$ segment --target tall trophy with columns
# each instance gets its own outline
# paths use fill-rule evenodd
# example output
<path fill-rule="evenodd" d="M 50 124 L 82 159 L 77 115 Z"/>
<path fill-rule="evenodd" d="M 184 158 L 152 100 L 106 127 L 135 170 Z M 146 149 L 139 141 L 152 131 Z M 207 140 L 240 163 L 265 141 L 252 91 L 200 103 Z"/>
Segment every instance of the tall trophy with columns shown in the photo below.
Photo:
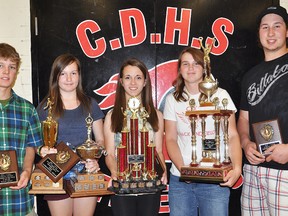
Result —
<path fill-rule="evenodd" d="M 228 128 L 229 122 L 228 120 L 233 111 L 227 109 L 228 102 L 228 98 L 223 98 L 221 102 L 218 97 L 211 98 L 218 88 L 218 82 L 214 78 L 211 71 L 209 54 L 213 45 L 214 44 L 204 46 L 202 42 L 202 38 L 199 38 L 201 42 L 201 46 L 204 52 L 204 70 L 205 76 L 202 82 L 199 83 L 199 89 L 204 97 L 199 98 L 200 104 L 199 108 L 195 106 L 196 103 L 194 99 L 189 100 L 190 109 L 186 112 L 186 116 L 189 116 L 191 128 L 191 137 L 192 153 L 191 164 L 181 167 L 181 173 L 180 180 L 189 180 L 203 182 L 223 182 L 223 179 L 232 168 L 232 165 L 228 154 L 229 148 L 229 139 Z M 207 137 L 207 131 L 206 122 L 208 117 L 213 119 L 215 135 L 212 139 Z M 201 135 L 202 133 L 201 141 L 202 145 L 197 147 L 196 127 L 198 126 L 201 128 Z M 224 145 L 223 149 L 220 148 L 221 138 Z M 220 128 L 223 132 L 223 136 L 220 135 Z M 221 158 L 221 151 L 224 155 Z M 197 158 L 200 154 L 202 158 Z M 196 124 L 200 124 L 200 126 Z"/>
<path fill-rule="evenodd" d="M 153 137 L 148 137 L 152 134 L 150 130 L 146 125 L 149 115 L 145 108 L 140 106 L 140 100 L 135 97 L 131 97 L 127 104 L 127 109 L 123 111 L 124 119 L 123 128 L 121 132 L 121 141 L 117 149 L 117 167 L 118 179 L 112 181 L 112 186 L 108 189 L 118 194 L 145 193 L 157 192 L 166 188 L 162 183 L 160 179 L 162 175 L 161 170 L 164 171 L 164 167 L 159 169 L 157 168 L 162 166 L 160 160 L 157 155 L 156 147 L 153 141 Z M 142 121 L 142 128 L 138 128 L 139 121 Z"/>

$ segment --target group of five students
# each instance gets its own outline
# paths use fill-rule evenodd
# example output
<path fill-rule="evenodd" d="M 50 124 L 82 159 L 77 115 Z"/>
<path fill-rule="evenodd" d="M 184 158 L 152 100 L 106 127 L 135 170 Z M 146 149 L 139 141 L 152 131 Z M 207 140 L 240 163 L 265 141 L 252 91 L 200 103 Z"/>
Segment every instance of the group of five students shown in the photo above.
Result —
<path fill-rule="evenodd" d="M 288 17 L 286 10 L 279 6 L 266 8 L 259 18 L 259 38 L 265 54 L 265 61 L 248 72 L 243 81 L 240 113 L 237 132 L 235 114 L 236 108 L 228 92 L 219 87 L 212 97 L 224 98 L 228 99 L 228 109 L 235 111 L 229 118 L 229 156 L 232 162 L 233 168 L 224 178 L 224 183 L 219 184 L 199 183 L 179 180 L 181 166 L 191 163 L 191 139 L 190 132 L 189 119 L 184 113 L 190 108 L 189 101 L 194 98 L 196 110 L 200 105 L 199 100 L 202 96 L 198 86 L 204 76 L 204 55 L 201 50 L 190 47 L 184 49 L 179 56 L 177 77 L 173 84 L 176 90 L 167 96 L 163 114 L 153 106 L 152 88 L 148 70 L 144 63 L 132 57 L 123 63 L 119 73 L 114 108 L 108 112 L 103 123 L 104 115 L 94 99 L 85 95 L 82 85 L 81 67 L 78 59 L 70 54 L 63 54 L 56 58 L 51 69 L 48 94 L 36 109 L 28 102 L 15 94 L 12 89 L 20 66 L 20 57 L 14 48 L 4 43 L 0 43 L 0 105 L 1 111 L 0 122 L 4 131 L 0 133 L 0 150 L 15 149 L 17 152 L 19 168 L 22 172 L 17 186 L 1 189 L 0 215 L 32 215 L 33 196 L 29 195 L 27 186 L 32 172 L 35 150 L 42 145 L 40 121 L 46 120 L 47 112 L 43 108 L 46 104 L 48 98 L 52 98 L 54 103 L 51 115 L 59 122 L 58 141 L 64 141 L 74 148 L 82 144 L 87 135 L 85 119 L 90 113 L 93 119 L 93 132 L 96 142 L 104 146 L 108 154 L 105 159 L 106 164 L 110 171 L 112 179 L 117 179 L 117 160 L 116 149 L 119 144 L 124 117 L 123 112 L 130 97 L 137 97 L 150 115 L 147 119 L 148 128 L 153 132 L 153 141 L 160 159 L 165 164 L 162 148 L 163 140 L 165 136 L 167 150 L 172 163 L 169 184 L 169 204 L 171 216 L 194 215 L 228 215 L 230 189 L 240 177 L 242 170 L 242 146 L 245 158 L 243 195 L 241 199 L 243 216 L 252 213 L 258 215 L 284 215 L 288 208 L 286 199 L 288 179 L 287 166 L 288 159 L 287 136 L 283 131 L 283 142 L 266 150 L 270 154 L 266 157 L 259 153 L 251 129 L 251 124 L 279 117 L 280 129 L 288 125 L 286 91 L 285 84 L 288 78 L 286 39 L 288 35 L 287 27 Z M 112 195 L 111 200 L 113 215 L 130 216 L 140 215 L 147 216 L 158 215 L 160 200 L 160 192 L 144 194 Z M 94 215 L 97 197 L 71 198 L 67 195 L 45 195 L 51 215 Z M 251 99 L 251 88 L 260 84 L 267 76 L 273 79 L 263 93 Z M 87 160 L 83 165 L 92 172 L 100 170 L 97 160 Z M 214 120 L 208 116 L 207 125 L 208 134 L 215 135 Z M 40 152 L 41 156 L 57 151 L 43 147 Z M 161 178 L 162 184 L 167 184 L 167 171 L 165 170 Z M 197 122 L 196 133 L 201 141 L 201 126 Z M 70 178 L 73 173 L 72 169 L 64 178 Z M 143 125 L 143 121 L 139 121 L 138 129 Z"/>

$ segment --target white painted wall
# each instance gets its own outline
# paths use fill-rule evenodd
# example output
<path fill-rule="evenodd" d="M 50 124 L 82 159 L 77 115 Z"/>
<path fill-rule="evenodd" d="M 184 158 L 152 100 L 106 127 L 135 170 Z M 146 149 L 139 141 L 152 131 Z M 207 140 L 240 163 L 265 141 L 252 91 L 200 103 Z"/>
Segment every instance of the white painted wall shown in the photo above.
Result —
<path fill-rule="evenodd" d="M 20 69 L 19 75 L 15 85 L 13 89 L 14 89 L 17 94 L 27 99 L 32 102 L 32 81 L 31 74 L 32 76 L 31 53 L 30 26 L 30 0 L 0 0 L 0 42 L 8 43 L 15 47 L 19 53 L 22 59 L 22 63 Z M 280 4 L 288 10 L 288 0 L 280 0 Z"/>
<path fill-rule="evenodd" d="M 280 5 L 284 7 L 288 10 L 288 0 L 280 0 Z"/>
<path fill-rule="evenodd" d="M 19 73 L 14 89 L 17 94 L 23 97 L 32 102 L 32 79 L 31 50 L 30 27 L 30 0 L 0 0 L 0 10 L 1 8 L 0 17 L 0 42 L 4 42 L 9 44 L 16 48 L 20 55 L 22 60 L 22 62 Z"/>

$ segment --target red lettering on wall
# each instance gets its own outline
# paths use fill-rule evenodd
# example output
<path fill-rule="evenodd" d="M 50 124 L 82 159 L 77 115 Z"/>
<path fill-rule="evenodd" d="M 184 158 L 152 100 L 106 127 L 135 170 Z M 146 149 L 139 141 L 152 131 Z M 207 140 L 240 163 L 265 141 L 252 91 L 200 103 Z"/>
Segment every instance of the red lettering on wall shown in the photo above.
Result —
<path fill-rule="evenodd" d="M 172 45 L 176 44 L 186 46 L 188 45 L 191 23 L 192 9 L 181 8 L 181 12 L 180 17 L 177 21 L 177 8 L 171 7 L 167 7 L 166 14 L 164 34 L 163 43 Z M 147 34 L 145 19 L 144 14 L 139 9 L 131 8 L 130 9 L 120 10 L 119 15 L 121 27 L 123 43 L 125 47 L 138 45 L 142 43 L 146 40 Z M 104 37 L 94 40 L 91 39 L 93 34 L 101 31 L 101 29 L 95 21 L 91 20 L 85 20 L 78 25 L 76 31 L 76 35 L 79 43 L 85 55 L 91 58 L 96 58 L 104 54 L 107 48 L 106 42 Z M 223 54 L 227 49 L 229 45 L 229 41 L 226 35 L 227 33 L 232 35 L 234 31 L 234 24 L 227 18 L 220 17 L 213 22 L 211 29 L 215 39 L 214 45 L 211 51 L 212 54 L 217 55 Z M 121 48 L 121 42 L 119 38 L 110 40 L 111 49 L 113 50 Z M 200 48 L 200 42 L 198 38 L 192 37 L 191 46 L 196 48 Z M 213 37 L 207 37 L 204 44 L 213 44 Z M 161 43 L 160 33 L 152 33 L 151 35 L 158 35 L 158 40 L 151 43 Z M 175 40 L 176 31 L 179 31 L 178 44 Z"/>
<path fill-rule="evenodd" d="M 215 39 L 213 47 L 210 52 L 215 55 L 220 55 L 224 53 L 227 49 L 229 45 L 229 41 L 225 33 L 228 33 L 232 35 L 234 31 L 234 24 L 228 19 L 222 17 L 215 20 L 212 25 L 212 32 L 215 37 L 214 38 Z M 200 38 L 194 38 L 194 36 L 191 43 L 191 47 L 197 48 L 201 47 L 201 43 L 199 39 Z M 205 46 L 209 44 L 210 46 L 213 42 L 213 38 L 207 37 L 205 41 L 202 45 Z"/>
<path fill-rule="evenodd" d="M 106 48 L 106 42 L 104 38 L 102 37 L 94 41 L 94 48 L 92 45 L 89 40 L 89 38 L 87 34 L 89 32 L 92 34 L 100 31 L 101 30 L 99 26 L 95 21 L 91 20 L 85 20 L 78 25 L 76 31 L 76 35 L 79 43 L 85 55 L 91 58 L 96 58 L 100 56 L 105 52 Z"/>
<path fill-rule="evenodd" d="M 218 42 L 219 43 L 214 43 L 214 47 L 211 49 L 211 53 L 215 55 L 220 55 L 224 53 L 227 49 L 229 45 L 229 41 L 225 33 L 228 33 L 232 35 L 234 31 L 234 25 L 229 19 L 221 17 L 215 20 L 212 25 L 212 32 Z"/>
<path fill-rule="evenodd" d="M 176 20 L 177 12 L 177 8 L 167 7 L 165 24 L 164 39 L 164 43 L 169 44 L 174 44 L 175 36 L 175 30 L 179 31 L 179 34 L 178 45 L 186 45 L 187 47 L 188 43 L 190 30 L 191 15 L 192 11 L 191 9 L 181 9 L 181 16 L 180 20 Z"/>
<path fill-rule="evenodd" d="M 146 29 L 146 25 L 143 13 L 140 10 L 133 8 L 130 9 L 120 10 L 119 13 L 121 28 L 122 32 L 123 42 L 125 47 L 130 46 L 138 45 L 142 43 L 146 38 L 147 34 Z"/>
<path fill-rule="evenodd" d="M 159 213 L 168 213 L 170 212 L 169 203 L 168 204 L 169 200 L 168 192 L 169 190 L 169 185 L 167 185 L 166 190 L 163 190 L 161 195 L 160 202 L 160 206 Z"/>
<path fill-rule="evenodd" d="M 192 37 L 194 38 L 192 38 L 191 47 L 200 49 L 201 47 L 201 43 L 199 39 L 199 38 Z"/>

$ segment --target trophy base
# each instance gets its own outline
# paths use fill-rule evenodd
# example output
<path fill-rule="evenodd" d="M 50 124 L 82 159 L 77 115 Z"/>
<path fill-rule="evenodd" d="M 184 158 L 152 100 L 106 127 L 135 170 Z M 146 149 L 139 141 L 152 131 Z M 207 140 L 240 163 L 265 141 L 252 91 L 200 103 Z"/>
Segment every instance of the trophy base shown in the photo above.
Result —
<path fill-rule="evenodd" d="M 64 183 L 63 178 L 62 178 L 55 183 L 44 173 L 39 169 L 35 169 L 32 174 L 31 176 L 31 180 L 32 184 L 31 190 L 29 190 L 29 194 L 66 194 L 66 192 L 64 189 Z"/>
<path fill-rule="evenodd" d="M 112 194 L 114 194 L 107 190 L 108 186 L 108 181 L 105 180 L 104 175 L 101 171 L 97 173 L 78 173 L 77 176 L 67 181 L 67 191 L 72 198 L 79 197 L 95 196 L 99 196 Z"/>
<path fill-rule="evenodd" d="M 230 164 L 224 164 L 223 163 L 221 167 L 212 167 L 196 166 L 198 167 L 185 166 L 181 167 L 181 173 L 180 180 L 185 181 L 201 182 L 212 183 L 224 183 L 223 179 L 227 174 L 229 171 L 233 169 L 231 162 Z"/>
<path fill-rule="evenodd" d="M 161 181 L 162 180 L 157 179 L 155 180 L 146 180 L 130 181 L 112 180 L 112 186 L 107 189 L 117 194 L 129 194 L 148 193 L 154 193 L 166 189 L 166 185 L 163 185 Z"/>

